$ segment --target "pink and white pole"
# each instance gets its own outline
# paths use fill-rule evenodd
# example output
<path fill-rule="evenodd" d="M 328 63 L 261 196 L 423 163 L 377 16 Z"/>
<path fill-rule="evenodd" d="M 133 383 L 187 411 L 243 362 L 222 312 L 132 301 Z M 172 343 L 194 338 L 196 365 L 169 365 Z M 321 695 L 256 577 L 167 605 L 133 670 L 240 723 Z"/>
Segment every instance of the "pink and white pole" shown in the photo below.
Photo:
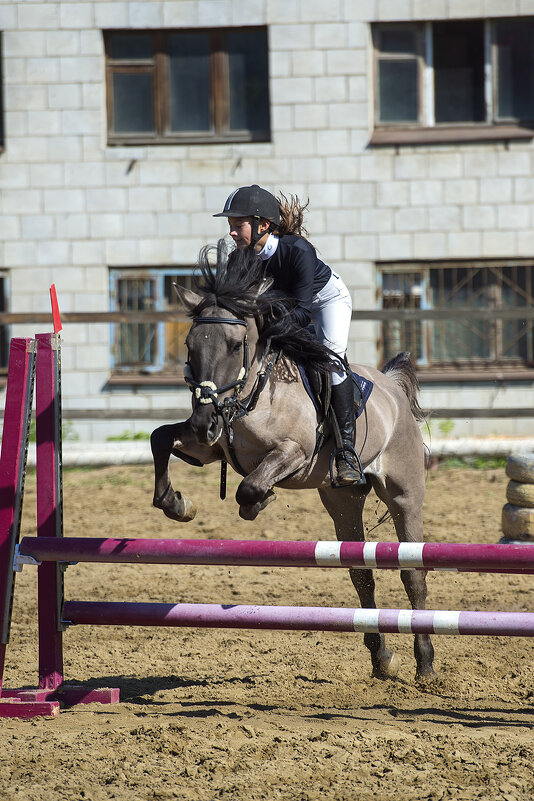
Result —
<path fill-rule="evenodd" d="M 534 613 L 521 613 L 469 611 L 376 609 L 347 608 L 188 604 L 67 601 L 64 606 L 64 622 L 73 624 L 221 628 L 356 632 L 369 633 L 404 633 L 413 634 L 534 636 Z"/>
<path fill-rule="evenodd" d="M 20 542 L 20 553 L 42 563 L 46 561 L 211 565 L 291 567 L 417 569 L 466 572 L 534 573 L 534 543 L 506 544 L 424 543 L 305 541 L 187 540 L 116 538 L 61 538 L 40 536 L 36 538 L 25 537 Z"/>

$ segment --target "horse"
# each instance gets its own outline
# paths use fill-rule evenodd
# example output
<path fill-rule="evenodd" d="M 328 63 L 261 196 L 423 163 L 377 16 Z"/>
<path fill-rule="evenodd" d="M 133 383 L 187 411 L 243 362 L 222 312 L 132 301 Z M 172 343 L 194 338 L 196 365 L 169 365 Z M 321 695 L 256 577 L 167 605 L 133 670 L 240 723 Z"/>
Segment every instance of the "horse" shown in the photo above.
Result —
<path fill-rule="evenodd" d="M 235 495 L 241 517 L 252 521 L 275 497 L 274 488 L 315 489 L 333 522 L 338 540 L 361 541 L 365 540 L 362 512 L 371 487 L 389 510 L 399 542 L 422 542 L 425 483 L 424 446 L 418 423 L 425 418 L 417 400 L 418 382 L 409 354 L 401 352 L 380 370 L 357 364 L 352 369 L 374 384 L 364 410 L 365 425 L 358 422 L 355 446 L 364 470 L 366 485 L 336 486 L 332 479 L 332 435 L 305 386 L 298 363 L 314 368 L 318 374 L 330 374 L 334 355 L 308 331 L 291 323 L 292 301 L 273 291 L 270 280 L 265 278 L 261 260 L 248 250 L 235 250 L 229 258 L 219 242 L 215 264 L 209 247 L 200 252 L 195 291 L 176 286 L 177 295 L 192 322 L 186 341 L 189 357 L 183 374 L 192 391 L 192 413 L 186 421 L 157 427 L 150 436 L 155 474 L 154 506 L 175 522 L 192 521 L 197 511 L 191 499 L 172 488 L 168 467 L 171 453 L 198 467 L 218 461 L 229 463 L 242 478 Z M 397 656 L 386 647 L 384 634 L 366 633 L 363 640 L 371 655 L 372 676 L 383 679 L 395 677 L 400 666 Z M 427 595 L 426 570 L 402 569 L 401 578 L 412 609 L 424 609 Z M 434 649 L 428 634 L 414 634 L 416 680 L 430 680 L 433 676 Z M 348 570 L 362 608 L 375 608 L 375 584 L 371 568 Z M 322 446 L 318 434 L 322 423 L 325 427 Z"/>

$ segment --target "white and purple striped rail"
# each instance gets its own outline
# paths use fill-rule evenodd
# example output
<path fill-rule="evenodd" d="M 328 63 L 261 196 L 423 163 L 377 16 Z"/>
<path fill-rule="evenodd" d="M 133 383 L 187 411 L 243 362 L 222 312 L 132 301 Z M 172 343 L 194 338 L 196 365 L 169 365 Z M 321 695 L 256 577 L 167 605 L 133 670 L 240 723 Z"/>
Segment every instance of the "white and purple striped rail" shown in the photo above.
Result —
<path fill-rule="evenodd" d="M 534 573 L 534 543 L 506 544 L 425 543 L 303 541 L 193 540 L 89 538 L 24 537 L 20 544 L 20 555 L 31 557 L 38 562 L 95 562 L 153 564 L 182 564 L 252 566 L 385 568 L 390 569 L 408 568 L 465 572 Z"/>
<path fill-rule="evenodd" d="M 335 631 L 344 632 L 473 635 L 534 636 L 534 613 L 512 613 L 506 612 L 372 609 L 200 604 L 181 603 L 177 604 L 152 603 L 103 602 L 66 601 L 64 605 L 63 620 L 65 624 L 224 628 L 280 630 Z"/>

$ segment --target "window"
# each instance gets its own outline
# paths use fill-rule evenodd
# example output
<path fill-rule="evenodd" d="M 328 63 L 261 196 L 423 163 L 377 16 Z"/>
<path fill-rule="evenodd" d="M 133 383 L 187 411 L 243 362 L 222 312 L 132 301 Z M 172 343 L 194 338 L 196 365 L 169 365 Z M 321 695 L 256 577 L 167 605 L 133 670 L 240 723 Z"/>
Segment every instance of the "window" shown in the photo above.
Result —
<path fill-rule="evenodd" d="M 116 323 L 112 324 L 112 369 L 115 374 L 139 375 L 162 374 L 179 381 L 186 358 L 185 339 L 190 326 L 190 321 L 179 321 Z M 153 269 L 134 268 L 130 269 L 111 269 L 110 274 L 111 311 L 171 311 L 185 316 L 173 287 L 174 282 L 191 289 L 192 270 L 187 268 Z"/>
<path fill-rule="evenodd" d="M 495 263 L 480 262 L 443 265 L 380 265 L 379 270 L 379 292 L 382 308 L 391 311 L 391 316 L 382 323 L 382 342 L 383 356 L 386 361 L 400 351 L 410 350 L 421 369 L 437 367 L 479 371 L 486 377 L 488 365 L 518 370 L 534 367 L 534 319 L 531 315 L 521 319 L 522 308 L 531 310 L 534 303 L 534 263 L 517 262 Z M 399 310 L 416 310 L 431 309 L 437 319 L 427 319 L 415 313 L 411 315 L 395 314 Z M 476 309 L 485 309 L 484 315 L 477 316 Z"/>
<path fill-rule="evenodd" d="M 2 67 L 3 63 L 2 42 L 2 34 L 0 31 L 0 152 L 4 151 L 4 131 L 3 108 L 3 74 Z"/>
<path fill-rule="evenodd" d="M 9 355 L 10 335 L 8 326 L 4 325 L 0 325 L 0 375 L 7 375 Z M 8 274 L 5 272 L 0 272 L 0 313 L 8 311 Z"/>
<path fill-rule="evenodd" d="M 442 141 L 464 139 L 532 137 L 534 132 L 534 17 L 510 20 L 470 20 L 401 24 L 378 24 L 373 26 L 375 65 L 375 131 L 372 139 L 373 143 L 432 141 Z"/>
<path fill-rule="evenodd" d="M 268 141 L 270 137 L 267 36 L 266 28 L 247 28 L 152 31 L 108 31 L 104 34 L 107 71 L 108 142 L 117 144 L 236 141 Z"/>

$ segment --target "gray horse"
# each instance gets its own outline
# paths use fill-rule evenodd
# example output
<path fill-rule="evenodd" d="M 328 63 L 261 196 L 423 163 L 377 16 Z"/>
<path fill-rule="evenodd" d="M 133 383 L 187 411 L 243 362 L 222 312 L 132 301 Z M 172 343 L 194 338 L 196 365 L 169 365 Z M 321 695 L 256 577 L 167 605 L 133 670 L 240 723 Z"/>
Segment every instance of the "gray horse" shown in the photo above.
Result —
<path fill-rule="evenodd" d="M 418 384 L 408 353 L 399 354 L 381 370 L 356 365 L 356 372 L 374 384 L 357 430 L 355 447 L 360 456 L 367 482 L 364 486 L 333 487 L 331 461 L 334 445 L 326 424 L 326 438 L 321 445 L 319 412 L 306 389 L 296 362 L 312 367 L 320 374 L 330 373 L 333 353 L 291 322 L 291 301 L 274 293 L 263 276 L 261 261 L 247 251 L 237 251 L 228 259 L 219 246 L 216 266 L 211 266 L 207 248 L 201 254 L 197 293 L 176 286 L 181 303 L 193 320 L 186 342 L 189 354 L 185 376 L 193 392 L 192 415 L 184 422 L 158 427 L 150 437 L 155 469 L 154 505 L 179 523 L 192 520 L 197 512 L 191 500 L 172 488 L 168 468 L 171 453 L 197 466 L 224 460 L 243 476 L 236 493 L 240 517 L 251 521 L 275 497 L 273 488 L 317 489 L 323 504 L 334 523 L 338 540 L 364 541 L 362 510 L 371 487 L 388 508 L 400 542 L 421 542 L 423 538 L 422 508 L 425 490 L 424 446 L 418 424 L 424 417 L 417 401 Z M 374 677 L 384 678 L 396 676 L 399 659 L 386 647 L 383 634 L 364 634 L 364 642 L 370 652 Z M 400 575 L 413 610 L 426 608 L 426 572 L 404 568 Z M 363 608 L 376 608 L 374 579 L 371 569 L 350 569 L 350 575 Z M 433 648 L 429 635 L 415 634 L 416 678 L 427 679 L 433 676 Z"/>

